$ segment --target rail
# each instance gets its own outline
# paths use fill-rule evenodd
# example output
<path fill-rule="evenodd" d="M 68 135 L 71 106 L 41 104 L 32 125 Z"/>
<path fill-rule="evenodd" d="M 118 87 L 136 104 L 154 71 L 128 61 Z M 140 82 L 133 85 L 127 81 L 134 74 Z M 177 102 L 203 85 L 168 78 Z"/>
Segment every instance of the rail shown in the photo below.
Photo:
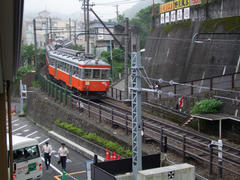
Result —
<path fill-rule="evenodd" d="M 239 153 L 240 155 L 240 150 L 226 145 L 223 146 L 228 149 L 220 151 L 216 148 L 210 145 L 211 139 L 203 136 L 197 135 L 195 133 L 188 131 L 176 126 L 147 117 L 143 117 L 143 129 L 144 133 L 143 138 L 150 138 L 156 142 L 160 143 L 160 147 L 163 147 L 164 137 L 166 136 L 168 140 L 167 143 L 168 148 L 173 150 L 177 152 L 182 155 L 182 161 L 185 162 L 187 157 L 191 157 L 208 166 L 210 175 L 214 174 L 214 166 L 218 171 L 220 177 L 222 169 L 223 170 L 236 175 L 240 177 L 240 160 Z M 127 136 L 132 126 L 130 111 L 124 113 L 112 108 L 107 107 L 91 101 L 82 98 L 73 94 L 68 90 L 61 87 L 41 76 L 38 76 L 38 80 L 40 83 L 41 90 L 45 92 L 48 96 L 52 97 L 55 102 L 76 110 L 79 110 L 79 113 L 84 113 L 90 119 L 95 119 L 99 123 L 110 123 L 112 127 L 118 126 L 124 129 Z M 222 158 L 217 157 L 220 152 L 222 154 Z M 227 152 L 234 149 L 235 153 Z"/>

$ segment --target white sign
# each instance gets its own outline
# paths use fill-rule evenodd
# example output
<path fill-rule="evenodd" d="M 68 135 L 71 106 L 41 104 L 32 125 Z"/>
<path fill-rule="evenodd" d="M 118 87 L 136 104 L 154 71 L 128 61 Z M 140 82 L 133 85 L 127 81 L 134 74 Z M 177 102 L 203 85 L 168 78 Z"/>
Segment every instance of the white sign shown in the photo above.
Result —
<path fill-rule="evenodd" d="M 183 20 L 182 19 L 182 9 L 178 9 L 180 10 L 177 10 L 177 21 Z"/>
<path fill-rule="evenodd" d="M 169 14 L 169 12 L 166 12 L 165 15 L 165 23 L 169 23 L 170 19 Z"/>
<path fill-rule="evenodd" d="M 165 22 L 165 18 L 164 14 L 161 14 L 161 24 L 164 24 Z"/>
<path fill-rule="evenodd" d="M 175 22 L 176 20 L 176 11 L 171 11 L 171 22 Z"/>
<path fill-rule="evenodd" d="M 190 7 L 186 7 L 188 8 L 184 8 L 184 19 L 190 19 Z"/>

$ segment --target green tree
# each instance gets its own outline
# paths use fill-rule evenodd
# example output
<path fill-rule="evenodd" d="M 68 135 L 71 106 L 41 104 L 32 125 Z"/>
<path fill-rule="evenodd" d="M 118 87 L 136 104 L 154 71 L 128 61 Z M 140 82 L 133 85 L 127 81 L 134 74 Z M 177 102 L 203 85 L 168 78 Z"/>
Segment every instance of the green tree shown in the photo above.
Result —
<path fill-rule="evenodd" d="M 146 37 L 150 31 L 151 33 L 152 16 L 152 6 L 149 6 L 145 8 L 140 10 L 133 19 L 130 20 L 130 24 L 134 25 L 138 27 L 139 27 L 140 43 L 141 48 L 143 48 L 145 44 L 146 38 Z M 155 12 L 157 15 L 159 12 L 159 4 L 154 4 Z"/>
<path fill-rule="evenodd" d="M 113 50 L 113 61 L 123 62 L 124 60 L 124 51 L 122 49 L 116 48 L 114 49 Z"/>
<path fill-rule="evenodd" d="M 111 57 L 110 52 L 106 51 L 103 51 L 101 54 L 101 58 L 110 64 L 111 64 Z"/>
<path fill-rule="evenodd" d="M 21 53 L 20 64 L 21 66 L 28 65 L 32 65 L 34 60 L 34 47 L 31 43 L 31 45 L 22 45 L 21 49 Z"/>
<path fill-rule="evenodd" d="M 125 15 L 123 14 L 121 15 L 120 13 L 118 16 L 118 23 L 125 23 Z"/>

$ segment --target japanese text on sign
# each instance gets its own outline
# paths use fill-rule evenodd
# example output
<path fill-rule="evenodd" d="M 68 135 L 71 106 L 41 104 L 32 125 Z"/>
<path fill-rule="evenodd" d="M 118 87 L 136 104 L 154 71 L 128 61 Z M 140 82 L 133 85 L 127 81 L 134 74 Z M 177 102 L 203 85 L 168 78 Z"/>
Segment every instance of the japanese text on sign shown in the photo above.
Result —
<path fill-rule="evenodd" d="M 178 9 L 190 6 L 190 0 L 176 0 L 172 1 L 174 2 L 174 9 Z"/>
<path fill-rule="evenodd" d="M 162 13 L 173 10 L 174 9 L 173 2 L 172 0 L 171 2 L 170 2 L 160 5 L 160 13 Z"/>

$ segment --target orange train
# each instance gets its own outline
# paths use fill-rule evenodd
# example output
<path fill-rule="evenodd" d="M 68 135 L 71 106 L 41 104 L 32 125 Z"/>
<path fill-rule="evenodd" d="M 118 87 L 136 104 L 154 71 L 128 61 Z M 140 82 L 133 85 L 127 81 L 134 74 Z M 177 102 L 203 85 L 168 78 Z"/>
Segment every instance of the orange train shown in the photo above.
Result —
<path fill-rule="evenodd" d="M 104 61 L 99 59 L 95 59 L 93 55 L 87 54 L 83 52 L 65 48 L 61 45 L 51 43 L 46 46 L 46 63 L 48 67 L 48 71 L 50 78 L 58 82 L 59 84 L 68 86 L 70 88 L 76 93 L 86 98 L 93 99 L 97 99 L 105 97 L 107 92 L 109 88 L 109 83 L 110 65 Z"/>

